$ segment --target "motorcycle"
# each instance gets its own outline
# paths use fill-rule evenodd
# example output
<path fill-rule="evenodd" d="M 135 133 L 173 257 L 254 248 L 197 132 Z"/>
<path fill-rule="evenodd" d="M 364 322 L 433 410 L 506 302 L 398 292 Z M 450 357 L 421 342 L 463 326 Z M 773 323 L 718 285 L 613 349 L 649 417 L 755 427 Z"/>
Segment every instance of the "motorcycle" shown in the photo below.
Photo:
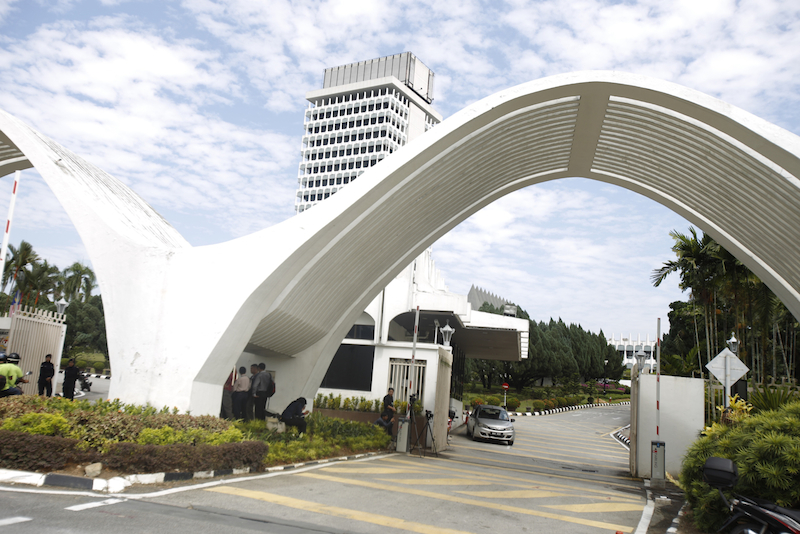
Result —
<path fill-rule="evenodd" d="M 80 383 L 81 391 L 91 391 L 91 388 L 92 382 L 88 380 L 89 375 L 87 373 L 83 372 L 80 375 Z"/>
<path fill-rule="evenodd" d="M 703 468 L 703 478 L 706 483 L 717 489 L 725 505 L 731 512 L 732 516 L 722 527 L 718 532 L 728 532 L 732 534 L 800 534 L 800 511 L 781 507 L 768 501 L 736 495 L 729 502 L 721 490 L 726 489 L 732 489 L 738 481 L 738 468 L 732 460 L 718 457 L 709 457 Z"/>

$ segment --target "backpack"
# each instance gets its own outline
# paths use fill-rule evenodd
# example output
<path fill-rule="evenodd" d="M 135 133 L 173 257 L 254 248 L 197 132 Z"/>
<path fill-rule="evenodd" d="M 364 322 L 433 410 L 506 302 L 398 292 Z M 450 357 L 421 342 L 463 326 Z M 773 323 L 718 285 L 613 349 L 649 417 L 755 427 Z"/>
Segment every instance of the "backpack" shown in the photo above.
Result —
<path fill-rule="evenodd" d="M 267 387 L 267 392 L 266 397 L 269 398 L 273 396 L 275 394 L 276 390 L 276 386 L 275 381 L 272 377 L 270 373 L 268 373 L 268 374 L 270 378 L 269 383 Z"/>

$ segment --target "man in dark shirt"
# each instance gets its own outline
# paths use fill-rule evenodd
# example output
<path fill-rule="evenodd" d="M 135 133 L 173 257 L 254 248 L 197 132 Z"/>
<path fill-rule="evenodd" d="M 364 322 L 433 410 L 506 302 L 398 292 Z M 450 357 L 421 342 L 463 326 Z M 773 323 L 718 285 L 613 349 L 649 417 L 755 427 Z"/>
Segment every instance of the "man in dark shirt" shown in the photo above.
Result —
<path fill-rule="evenodd" d="M 382 428 L 391 436 L 393 435 L 393 427 L 394 419 L 389 411 L 384 411 L 374 424 Z"/>
<path fill-rule="evenodd" d="M 290 403 L 281 415 L 281 421 L 287 425 L 297 427 L 301 434 L 306 431 L 306 422 L 304 418 L 308 413 L 305 409 L 306 403 L 306 399 L 301 397 Z"/>
<path fill-rule="evenodd" d="M 45 361 L 41 363 L 40 370 L 40 374 L 38 380 L 38 394 L 42 395 L 46 393 L 47 398 L 52 396 L 53 385 L 52 380 L 55 374 L 54 367 L 51 361 L 52 357 L 51 353 L 45 356 Z"/>
<path fill-rule="evenodd" d="M 78 380 L 79 375 L 79 371 L 77 367 L 76 368 L 74 359 L 70 359 L 67 366 L 64 371 L 64 381 L 62 386 L 63 396 L 73 401 L 74 397 L 75 382 Z"/>
<path fill-rule="evenodd" d="M 387 394 L 383 399 L 383 412 L 388 412 L 392 419 L 396 412 L 393 402 L 394 389 L 390 387 Z"/>
<path fill-rule="evenodd" d="M 272 390 L 272 377 L 270 373 L 265 370 L 266 366 L 257 365 L 254 370 L 252 366 L 250 370 L 257 371 L 251 379 L 251 391 L 253 396 L 255 412 L 255 420 L 264 421 L 266 417 L 266 412 L 265 412 L 267 400 Z"/>

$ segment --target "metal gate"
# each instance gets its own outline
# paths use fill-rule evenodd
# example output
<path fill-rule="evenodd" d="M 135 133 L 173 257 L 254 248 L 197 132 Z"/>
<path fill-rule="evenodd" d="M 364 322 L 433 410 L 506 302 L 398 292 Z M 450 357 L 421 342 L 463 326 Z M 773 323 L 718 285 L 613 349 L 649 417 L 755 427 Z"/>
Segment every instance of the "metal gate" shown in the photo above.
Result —
<path fill-rule="evenodd" d="M 66 329 L 65 321 L 66 315 L 28 307 L 24 307 L 12 314 L 7 353 L 16 352 L 22 357 L 19 365 L 23 372 L 31 371 L 28 384 L 21 384 L 22 391 L 26 394 L 38 394 L 38 389 L 37 385 L 40 367 L 46 354 L 52 354 L 52 360 L 56 373 L 54 380 L 58 375 L 63 348 Z"/>
<path fill-rule="evenodd" d="M 411 359 L 407 359 L 391 358 L 389 372 L 389 387 L 393 387 L 395 391 L 394 397 L 396 401 L 401 401 L 408 402 L 410 394 L 409 389 L 409 381 L 411 377 Z M 413 389 L 419 402 L 423 402 L 423 398 L 426 364 L 426 360 L 415 360 L 414 364 L 413 383 Z"/>

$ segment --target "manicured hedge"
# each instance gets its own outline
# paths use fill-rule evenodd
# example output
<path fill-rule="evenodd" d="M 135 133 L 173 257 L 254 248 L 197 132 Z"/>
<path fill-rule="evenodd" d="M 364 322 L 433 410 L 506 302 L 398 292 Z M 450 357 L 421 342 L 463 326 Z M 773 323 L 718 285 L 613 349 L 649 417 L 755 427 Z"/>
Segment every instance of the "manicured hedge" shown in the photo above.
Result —
<path fill-rule="evenodd" d="M 69 464 L 86 464 L 100 461 L 108 468 L 127 473 L 190 472 L 250 467 L 253 471 L 260 469 L 268 452 L 268 445 L 260 441 L 248 441 L 237 443 L 227 443 L 215 446 L 203 444 L 144 445 L 133 443 L 116 443 L 104 454 L 91 450 L 82 450 L 75 439 L 0 430 L 0 467 L 26 471 L 52 471 L 62 469 Z"/>
<path fill-rule="evenodd" d="M 90 463 L 96 460 L 98 454 L 93 451 L 87 451 L 79 450 L 76 446 L 78 441 L 74 439 L 4 430 L 0 430 L 0 467 L 10 469 L 29 471 L 49 471 L 62 469 L 69 463 Z"/>
<path fill-rule="evenodd" d="M 214 446 L 205 444 L 193 445 L 178 443 L 170 445 L 143 445 L 135 443 L 118 443 L 111 446 L 109 452 L 103 456 L 103 462 L 109 468 L 130 473 L 153 473 L 174 471 L 185 472 L 205 471 L 249 467 L 253 470 L 259 470 L 268 452 L 267 444 L 260 441 L 247 441 L 238 443 L 228 443 Z"/>

